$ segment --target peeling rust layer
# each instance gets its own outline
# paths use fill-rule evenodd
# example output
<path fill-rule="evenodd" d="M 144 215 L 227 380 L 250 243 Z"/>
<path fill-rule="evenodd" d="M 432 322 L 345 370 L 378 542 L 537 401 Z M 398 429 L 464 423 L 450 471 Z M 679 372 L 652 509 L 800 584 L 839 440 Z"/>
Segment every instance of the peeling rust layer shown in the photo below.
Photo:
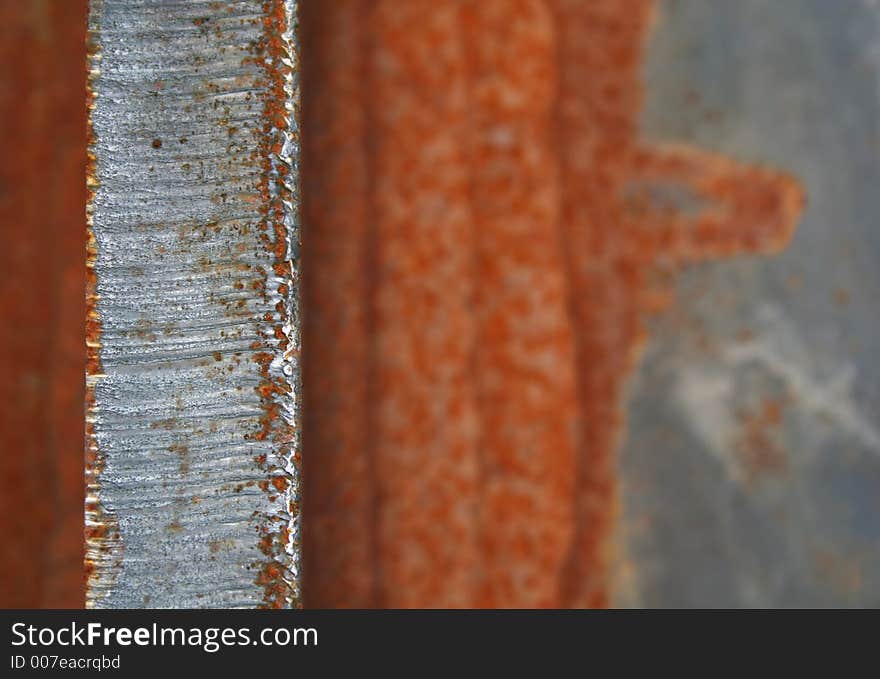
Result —
<path fill-rule="evenodd" d="M 304 31 L 310 46 L 305 75 L 312 98 L 306 99 L 307 243 L 315 257 L 308 279 L 306 444 L 310 452 L 306 516 L 308 605 L 315 606 L 405 606 L 590 607 L 610 604 L 618 505 L 616 450 L 623 421 L 622 390 L 645 338 L 645 318 L 669 305 L 672 275 L 681 264 L 742 254 L 778 252 L 790 239 L 804 202 L 799 184 L 785 175 L 680 145 L 646 142 L 636 129 L 641 105 L 640 69 L 654 5 L 651 0 L 392 1 L 307 2 Z"/>
<path fill-rule="evenodd" d="M 296 47 L 296 3 L 290 0 L 224 2 L 123 0 L 91 3 L 91 118 L 88 280 L 87 521 L 88 606 L 106 607 L 290 607 L 299 605 L 299 368 L 298 67 Z"/>

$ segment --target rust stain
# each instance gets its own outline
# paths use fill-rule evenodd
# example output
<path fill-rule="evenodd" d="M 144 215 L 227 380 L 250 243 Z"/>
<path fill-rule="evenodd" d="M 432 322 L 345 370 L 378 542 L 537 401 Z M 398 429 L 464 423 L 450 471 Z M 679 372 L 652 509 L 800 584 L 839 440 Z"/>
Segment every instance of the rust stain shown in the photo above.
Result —
<path fill-rule="evenodd" d="M 856 596 L 860 593 L 864 586 L 865 577 L 861 554 L 852 554 L 840 553 L 829 548 L 816 545 L 809 553 L 811 563 L 815 572 L 819 578 L 840 592 L 852 597 Z"/>
<path fill-rule="evenodd" d="M 767 398 L 756 411 L 747 411 L 739 414 L 740 432 L 734 447 L 746 484 L 752 484 L 764 479 L 774 478 L 784 474 L 788 467 L 788 452 L 781 444 L 779 438 L 779 428 L 783 420 L 787 402 L 782 399 L 773 399 Z"/>
<path fill-rule="evenodd" d="M 376 571 L 376 606 L 410 607 L 429 600 L 444 606 L 463 606 L 473 597 L 474 571 L 479 565 L 479 530 L 474 491 L 477 486 L 476 431 L 473 388 L 466 374 L 475 324 L 467 308 L 471 290 L 472 235 L 464 138 L 467 128 L 466 57 L 455 4 L 401 3 L 379 0 L 366 21 L 373 45 L 367 56 L 366 79 L 373 101 L 383 104 L 368 107 L 371 185 L 368 247 L 373 248 L 372 297 L 367 301 L 372 327 L 367 408 L 369 447 L 375 482 L 374 558 Z"/>
<path fill-rule="evenodd" d="M 513 3 L 465 3 L 461 17 L 468 56 L 469 152 L 472 247 L 474 254 L 472 315 L 476 330 L 470 350 L 474 352 L 471 376 L 479 428 L 477 452 L 482 474 L 477 490 L 482 569 L 478 605 L 490 607 L 554 607 L 559 600 L 559 585 L 575 520 L 573 503 L 577 441 L 577 384 L 574 359 L 575 337 L 568 313 L 566 272 L 559 237 L 562 189 L 555 130 L 555 96 L 560 84 L 554 16 L 543 0 L 519 0 Z M 483 39 L 495 35 L 500 41 Z"/>
<path fill-rule="evenodd" d="M 622 391 L 646 338 L 645 318 L 672 303 L 671 273 L 691 262 L 778 251 L 788 243 L 802 209 L 803 193 L 795 179 L 692 147 L 641 140 L 636 122 L 642 103 L 641 65 L 655 5 L 652 0 L 519 0 L 507 2 L 379 2 L 303 3 L 305 62 L 304 157 L 307 270 L 305 291 L 306 475 L 305 589 L 309 606 L 608 606 L 617 513 L 616 449 L 623 428 Z"/>

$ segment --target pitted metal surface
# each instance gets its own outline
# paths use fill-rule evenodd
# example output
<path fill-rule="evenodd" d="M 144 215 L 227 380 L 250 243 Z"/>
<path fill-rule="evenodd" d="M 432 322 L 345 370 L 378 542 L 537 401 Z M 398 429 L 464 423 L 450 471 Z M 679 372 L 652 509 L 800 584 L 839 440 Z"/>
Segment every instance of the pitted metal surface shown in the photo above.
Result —
<path fill-rule="evenodd" d="M 90 227 L 90 348 L 86 525 L 88 582 L 88 607 L 283 607 L 299 605 L 299 497 L 298 110 L 298 66 L 295 46 L 296 5 L 293 1 L 93 0 L 90 12 L 91 197 L 88 212 Z"/>

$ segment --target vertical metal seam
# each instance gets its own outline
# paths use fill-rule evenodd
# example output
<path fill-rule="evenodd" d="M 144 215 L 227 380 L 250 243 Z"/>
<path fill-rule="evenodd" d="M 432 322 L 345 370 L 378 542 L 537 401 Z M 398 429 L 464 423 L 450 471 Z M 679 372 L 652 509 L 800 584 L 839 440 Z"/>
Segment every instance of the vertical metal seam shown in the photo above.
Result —
<path fill-rule="evenodd" d="M 300 355 L 299 75 L 297 0 L 250 0 L 234 3 L 125 0 L 112 4 L 93 0 L 89 17 L 87 265 L 86 565 L 88 606 L 301 606 L 300 508 L 301 398 Z"/>
<path fill-rule="evenodd" d="M 103 456 L 98 445 L 95 427 L 99 407 L 95 399 L 95 387 L 104 375 L 101 363 L 101 324 L 97 306 L 98 298 L 95 265 L 97 258 L 97 242 L 94 231 L 95 198 L 99 187 L 97 172 L 97 145 L 92 116 L 96 103 L 98 81 L 102 56 L 99 21 L 104 0 L 91 0 L 88 22 L 86 70 L 87 74 L 86 107 L 87 111 L 87 166 L 86 171 L 87 201 L 85 210 L 87 239 L 86 253 L 86 348 L 85 441 L 84 472 L 85 494 L 84 516 L 85 606 L 90 609 L 115 583 L 123 553 L 117 516 L 103 505 L 98 493 L 99 479 L 104 463 Z"/>
<path fill-rule="evenodd" d="M 281 493 L 284 508 L 271 515 L 260 531 L 278 546 L 266 543 L 263 549 L 273 560 L 264 566 L 258 580 L 265 590 L 264 603 L 271 607 L 301 607 L 301 534 L 300 515 L 301 439 L 300 328 L 301 312 L 299 264 L 300 243 L 299 184 L 300 135 L 299 128 L 299 64 L 296 46 L 297 16 L 297 0 L 275 0 L 263 6 L 267 16 L 265 72 L 269 84 L 264 105 L 264 118 L 273 124 L 267 135 L 266 162 L 267 217 L 275 252 L 275 271 L 269 273 L 266 286 L 270 302 L 280 310 L 280 326 L 270 324 L 262 330 L 267 340 L 279 335 L 281 339 L 265 371 L 265 387 L 273 408 L 281 416 L 281 424 L 272 414 L 265 419 L 266 434 L 277 445 L 266 463 L 271 485 L 266 489 L 270 494 Z M 278 554 L 285 554 L 285 562 L 277 563 Z M 285 524 L 280 530 L 273 527 L 279 520 Z"/>

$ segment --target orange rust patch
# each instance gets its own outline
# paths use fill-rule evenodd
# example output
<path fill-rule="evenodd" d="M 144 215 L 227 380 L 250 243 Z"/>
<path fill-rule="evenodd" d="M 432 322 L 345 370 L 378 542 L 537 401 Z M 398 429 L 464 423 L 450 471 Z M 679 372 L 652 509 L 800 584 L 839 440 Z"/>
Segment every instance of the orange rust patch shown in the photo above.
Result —
<path fill-rule="evenodd" d="M 462 16 L 468 56 L 469 155 L 474 263 L 473 317 L 476 325 L 472 375 L 480 426 L 477 455 L 482 469 L 477 520 L 481 534 L 483 576 L 477 601 L 480 606 L 526 608 L 555 606 L 559 599 L 559 582 L 573 534 L 577 402 L 573 329 L 568 316 L 564 262 L 559 240 L 560 186 L 554 135 L 553 99 L 558 78 L 553 17 L 542 0 L 519 0 L 514 3 L 468 3 Z M 504 47 L 484 38 L 497 35 Z"/>
<path fill-rule="evenodd" d="M 474 391 L 469 375 L 476 325 L 468 307 L 472 298 L 473 234 L 466 140 L 468 126 L 467 59 L 457 4 L 380 0 L 366 20 L 373 43 L 368 55 L 367 80 L 374 105 L 369 110 L 371 201 L 370 248 L 374 248 L 372 296 L 368 301 L 374 331 L 370 340 L 370 401 L 366 404 L 376 493 L 375 566 L 381 576 L 377 580 L 377 605 L 411 608 L 429 600 L 439 606 L 467 606 L 479 587 L 479 520 L 477 510 L 478 467 Z"/>

